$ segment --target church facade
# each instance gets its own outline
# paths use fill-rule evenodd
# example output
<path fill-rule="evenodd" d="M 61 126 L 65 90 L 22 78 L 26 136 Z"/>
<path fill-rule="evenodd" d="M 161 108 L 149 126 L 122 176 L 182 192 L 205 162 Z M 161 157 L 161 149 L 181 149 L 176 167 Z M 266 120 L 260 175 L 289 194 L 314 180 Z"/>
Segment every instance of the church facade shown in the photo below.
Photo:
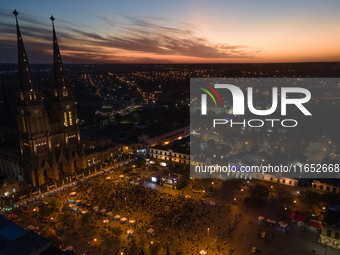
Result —
<path fill-rule="evenodd" d="M 51 17 L 52 22 L 53 44 L 53 78 L 49 88 L 51 96 L 49 102 L 49 113 L 45 108 L 45 104 L 42 92 L 33 80 L 31 71 L 20 30 L 18 22 L 18 12 L 14 11 L 16 21 L 18 56 L 18 88 L 16 92 L 15 114 L 17 122 L 15 130 L 2 131 L 1 138 L 5 145 L 9 137 L 15 137 L 19 140 L 11 142 L 17 145 L 10 154 L 20 153 L 17 155 L 10 155 L 6 154 L 6 146 L 1 146 L 0 159 L 0 167 L 10 168 L 19 180 L 24 180 L 30 183 L 34 186 L 40 186 L 46 183 L 50 180 L 56 181 L 62 178 L 75 173 L 76 169 L 80 170 L 86 168 L 85 155 L 84 149 L 80 142 L 80 132 L 77 120 L 77 110 L 74 99 L 73 92 L 73 87 L 66 81 L 54 25 L 54 16 Z M 8 157 L 12 157 L 11 161 Z"/>

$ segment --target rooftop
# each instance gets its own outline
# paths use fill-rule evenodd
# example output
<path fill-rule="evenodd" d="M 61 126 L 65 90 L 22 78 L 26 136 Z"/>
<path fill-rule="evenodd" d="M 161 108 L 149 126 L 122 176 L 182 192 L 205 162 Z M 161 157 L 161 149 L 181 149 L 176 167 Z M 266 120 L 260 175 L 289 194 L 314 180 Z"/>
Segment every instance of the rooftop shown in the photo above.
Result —
<path fill-rule="evenodd" d="M 107 137 L 95 134 L 83 133 L 82 131 L 80 134 L 81 139 L 84 139 L 96 141 L 105 141 L 109 139 L 108 137 L 107 139 Z"/>
<path fill-rule="evenodd" d="M 183 154 L 190 155 L 190 149 L 187 147 L 181 147 L 165 146 L 157 145 L 150 148 L 153 149 L 166 151 L 169 151 L 170 150 L 175 153 L 179 153 Z"/>
<path fill-rule="evenodd" d="M 0 255 L 21 255 L 40 254 L 43 252 L 48 252 L 44 254 L 56 255 L 63 254 L 62 251 L 52 246 L 50 241 L 42 236 L 32 232 L 27 231 L 13 223 L 9 220 L 2 216 L 0 216 Z M 51 248 L 53 248 L 53 253 L 49 252 Z"/>
<path fill-rule="evenodd" d="M 331 203 L 328 208 L 324 218 L 323 221 L 323 225 L 325 225 L 336 228 L 340 229 L 340 204 L 332 203 Z"/>

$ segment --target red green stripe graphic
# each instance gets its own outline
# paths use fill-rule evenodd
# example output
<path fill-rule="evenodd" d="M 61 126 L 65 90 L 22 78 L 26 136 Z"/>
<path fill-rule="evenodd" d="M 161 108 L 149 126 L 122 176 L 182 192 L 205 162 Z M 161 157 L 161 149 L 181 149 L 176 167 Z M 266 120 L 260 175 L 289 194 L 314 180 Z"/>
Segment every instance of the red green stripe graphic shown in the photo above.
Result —
<path fill-rule="evenodd" d="M 207 90 L 202 88 L 198 88 L 204 91 L 205 92 L 210 95 L 210 96 L 213 100 L 215 104 L 216 107 L 217 105 L 216 100 L 215 99 L 211 93 Z"/>
<path fill-rule="evenodd" d="M 221 106 L 223 106 L 221 99 L 219 95 L 215 89 L 213 87 L 209 85 L 204 83 L 198 82 L 198 83 L 202 84 L 211 90 L 217 97 L 219 101 Z M 209 94 L 215 103 L 215 106 L 217 106 L 216 100 L 215 99 L 211 93 L 207 90 L 202 88 L 198 88 L 204 91 Z"/>

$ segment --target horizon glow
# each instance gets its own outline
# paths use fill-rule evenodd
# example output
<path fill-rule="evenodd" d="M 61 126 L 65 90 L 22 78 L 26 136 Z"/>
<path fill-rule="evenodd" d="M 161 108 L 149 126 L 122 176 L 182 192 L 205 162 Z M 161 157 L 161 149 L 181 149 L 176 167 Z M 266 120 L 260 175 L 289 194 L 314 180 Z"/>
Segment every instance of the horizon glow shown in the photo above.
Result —
<path fill-rule="evenodd" d="M 52 27 L 49 18 L 52 13 L 56 19 L 55 27 L 64 64 L 79 63 L 205 63 L 264 63 L 287 62 L 317 62 L 321 61 L 334 62 L 340 61 L 340 32 L 340 2 L 335 0 L 325 2 L 304 0 L 299 2 L 289 1 L 245 1 L 239 2 L 213 1 L 153 1 L 143 2 L 121 1 L 67 1 L 49 2 L 40 0 L 28 3 L 20 1 L 4 2 L 0 10 L 0 63 L 17 63 L 15 19 L 12 13 L 15 7 L 19 13 L 18 20 L 30 63 L 52 63 Z"/>

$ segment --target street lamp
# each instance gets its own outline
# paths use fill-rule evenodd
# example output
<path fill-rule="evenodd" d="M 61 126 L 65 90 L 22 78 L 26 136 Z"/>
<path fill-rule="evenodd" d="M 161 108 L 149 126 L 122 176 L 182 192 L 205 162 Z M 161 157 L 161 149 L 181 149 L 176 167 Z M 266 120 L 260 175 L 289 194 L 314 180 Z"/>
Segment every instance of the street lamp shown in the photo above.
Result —
<path fill-rule="evenodd" d="M 207 228 L 207 238 L 208 236 L 207 241 L 207 253 L 208 255 L 209 247 L 209 239 L 208 241 L 209 237 L 209 230 L 211 229 Z"/>

